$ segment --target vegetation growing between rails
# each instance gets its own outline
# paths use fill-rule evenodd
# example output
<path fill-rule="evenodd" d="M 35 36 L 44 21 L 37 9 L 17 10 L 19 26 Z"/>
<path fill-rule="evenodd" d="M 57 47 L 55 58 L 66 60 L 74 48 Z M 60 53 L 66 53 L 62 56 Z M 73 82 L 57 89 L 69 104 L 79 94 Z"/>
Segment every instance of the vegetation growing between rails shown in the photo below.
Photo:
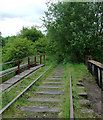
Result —
<path fill-rule="evenodd" d="M 64 94 L 64 99 L 63 97 L 64 101 L 62 105 L 62 112 L 61 112 L 59 117 L 62 118 L 70 118 L 70 113 L 69 115 L 70 111 L 70 96 L 69 92 L 70 94 L 69 90 L 70 92 L 69 87 L 69 69 L 68 65 L 64 65 L 63 68 L 64 66 L 65 74 L 65 82 L 64 89 L 65 93 Z"/>
<path fill-rule="evenodd" d="M 81 63 L 82 64 L 73 64 L 69 63 L 67 64 L 63 64 L 64 69 L 65 73 L 64 79 L 65 83 L 64 88 L 65 88 L 65 92 L 63 96 L 60 96 L 64 101 L 61 106 L 62 108 L 61 114 L 60 112 L 58 116 L 60 118 L 70 118 L 70 92 L 69 88 L 70 76 L 70 71 L 71 69 L 72 81 L 73 96 L 74 112 L 74 117 L 77 118 L 97 118 L 98 116 L 97 114 L 91 113 L 90 114 L 82 113 L 81 110 L 82 109 L 87 107 L 88 109 L 88 104 L 87 106 L 82 106 L 81 103 L 78 102 L 79 98 L 77 94 L 79 92 L 85 92 L 86 90 L 86 89 L 79 88 L 78 90 L 76 83 L 79 81 L 76 79 L 79 79 L 83 81 L 84 77 L 83 75 L 85 74 L 89 76 L 91 76 L 90 73 L 87 72 L 85 65 Z M 21 98 L 20 98 L 13 104 L 10 107 L 7 111 L 3 113 L 3 117 L 5 118 L 9 118 L 13 117 L 18 118 L 26 116 L 24 112 L 20 110 L 20 107 L 23 106 L 27 105 L 27 102 L 29 106 L 33 104 L 32 103 L 28 103 L 27 98 L 29 98 L 31 95 L 32 93 L 33 95 L 35 90 L 40 90 L 36 87 L 40 85 L 41 85 L 41 81 L 42 81 L 51 73 L 58 64 L 54 62 L 54 63 L 51 69 L 38 80 L 35 85 L 29 89 L 33 91 L 29 91 L 23 94 Z M 26 86 L 30 84 L 33 80 L 32 78 L 37 78 L 41 73 L 42 72 L 46 70 L 49 65 L 50 67 L 51 62 L 47 60 L 47 68 L 46 66 L 40 69 L 28 78 L 23 80 L 22 82 L 13 88 L 9 91 L 4 93 L 3 96 L 3 107 L 12 99 L 19 94 L 19 91 L 24 91 L 22 90 L 25 89 L 19 86 Z M 90 109 L 93 107 L 91 106 L 89 108 Z M 18 91 L 17 94 L 15 91 Z M 90 99 L 89 97 L 88 99 Z"/>
<path fill-rule="evenodd" d="M 72 81 L 72 85 L 73 101 L 74 112 L 74 116 L 75 120 L 77 118 L 99 118 L 101 117 L 97 114 L 93 113 L 82 113 L 81 110 L 84 109 L 93 109 L 92 106 L 87 105 L 89 104 L 83 105 L 79 102 L 79 100 L 78 93 L 81 92 L 86 92 L 86 89 L 84 88 L 85 89 L 81 88 L 77 88 L 78 86 L 76 85 L 80 79 L 82 82 L 84 79 L 84 74 L 89 75 L 87 76 L 91 77 L 90 73 L 88 73 L 87 69 L 86 71 L 86 67 L 85 65 L 81 63 L 82 64 L 68 64 L 64 65 L 64 67 L 66 71 L 66 82 L 65 87 L 66 91 L 65 89 L 66 93 L 65 100 L 63 107 L 64 106 L 62 117 L 65 118 L 70 118 L 69 114 L 68 116 L 68 111 L 69 113 L 71 112 L 67 109 L 70 108 L 70 100 L 69 96 L 70 98 L 69 89 L 69 83 L 70 79 L 68 78 L 70 78 L 69 74 L 71 69 Z M 83 99 L 85 98 L 80 98 Z M 86 98 L 89 99 L 91 98 Z"/>
<path fill-rule="evenodd" d="M 2 108 L 16 96 L 20 93 L 19 92 L 24 91 L 22 90 L 25 89 L 19 86 L 25 86 L 27 87 L 32 81 L 33 83 L 33 79 L 35 79 L 42 73 L 40 72 L 44 72 L 51 64 L 52 63 L 47 62 L 48 64 L 44 67 L 43 67 L 36 72 L 28 78 L 27 79 L 23 79 L 23 81 L 21 83 L 14 87 L 8 92 L 8 91 L 3 93 L 2 102 L 3 100 L 2 104 Z M 29 96 L 28 92 L 25 93 L 21 96 L 23 97 L 21 97 L 14 103 L 10 106 L 10 108 L 3 113 L 3 118 L 10 118 L 14 117 L 15 118 L 19 118 L 17 117 L 22 118 L 23 116 L 23 112 L 19 110 L 20 106 L 24 105 L 25 103 L 26 101 L 27 103 L 27 99 L 24 99 L 29 97 Z M 33 86 L 29 89 L 31 90 L 31 89 L 35 91 L 36 89 L 37 91 L 37 86 L 40 85 L 41 81 L 52 71 L 53 71 L 53 69 L 57 66 L 56 62 L 49 70 L 50 71 L 45 72 L 47 73 L 43 75 L 40 79 L 41 80 L 38 80 L 35 84 L 35 86 Z M 30 95 L 32 92 L 33 91 L 30 91 Z M 18 92 L 14 92 L 17 91 L 18 91 Z M 21 113 L 21 117 L 20 115 Z"/>
<path fill-rule="evenodd" d="M 46 65 L 44 67 L 40 68 L 36 71 L 35 71 L 33 75 L 32 75 L 26 79 L 24 78 L 22 82 L 16 86 L 10 89 L 10 91 L 7 91 L 2 94 L 2 99 L 3 103 L 2 101 L 2 107 L 3 107 L 8 103 L 16 96 L 20 93 L 19 92 L 20 89 L 20 92 L 23 91 L 24 88 L 19 86 L 26 86 L 27 87 L 32 81 L 33 83 L 33 80 L 40 76 L 41 72 L 44 72 L 51 64 L 52 63 L 47 60 L 49 59 L 46 59 L 45 63 L 46 61 Z M 51 70 L 48 71 L 50 72 L 54 67 L 58 66 L 57 65 L 56 61 L 52 66 Z M 39 85 L 39 83 L 37 80 L 36 85 Z M 49 73 L 47 72 L 45 73 L 47 74 Z M 45 78 L 45 74 L 43 75 Z M 18 92 L 14 92 L 17 91 L 18 91 Z"/>

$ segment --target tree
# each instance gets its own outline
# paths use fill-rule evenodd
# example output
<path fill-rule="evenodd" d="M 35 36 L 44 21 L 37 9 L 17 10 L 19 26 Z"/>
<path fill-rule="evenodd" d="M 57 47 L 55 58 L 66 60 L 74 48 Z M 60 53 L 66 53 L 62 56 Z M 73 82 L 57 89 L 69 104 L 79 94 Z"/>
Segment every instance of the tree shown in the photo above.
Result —
<path fill-rule="evenodd" d="M 41 37 L 43 38 L 39 38 L 39 40 L 35 41 L 34 45 L 35 53 L 38 54 L 43 54 L 43 55 L 47 53 L 48 49 L 48 42 L 46 37 Z"/>
<path fill-rule="evenodd" d="M 3 37 L 1 38 L 2 42 L 2 46 L 4 47 L 8 42 L 12 42 L 15 38 L 16 40 L 16 36 L 9 36 L 7 37 Z"/>
<path fill-rule="evenodd" d="M 18 38 L 14 39 L 12 42 L 8 42 L 3 48 L 3 63 L 6 62 L 13 60 L 21 59 L 25 57 L 29 56 L 33 54 L 33 49 L 34 51 L 32 44 L 33 44 L 29 39 L 28 41 L 25 37 L 24 39 L 22 38 Z"/>
<path fill-rule="evenodd" d="M 44 36 L 41 31 L 36 29 L 37 28 L 32 26 L 31 28 L 25 27 L 23 27 L 23 28 L 18 35 L 19 37 L 24 38 L 28 38 L 26 39 L 30 40 L 34 42 L 40 38 L 42 38 Z"/>
<path fill-rule="evenodd" d="M 85 55 L 91 55 L 98 60 L 102 62 L 103 58 L 100 59 L 100 57 L 98 57 L 103 55 L 102 49 L 103 51 L 103 31 L 101 34 L 99 29 L 98 31 L 97 28 L 97 27 L 102 26 L 101 22 L 98 23 L 100 24 L 95 23 L 99 20 L 100 22 L 100 18 L 97 17 L 96 14 L 101 12 L 101 10 L 95 9 L 101 5 L 97 3 L 79 3 L 61 2 L 57 2 L 59 3 L 54 3 L 48 4 L 48 10 L 49 11 L 45 12 L 45 16 L 43 20 L 44 22 L 44 24 L 47 29 L 47 33 L 49 37 L 51 43 L 53 43 L 56 45 L 53 45 L 55 53 L 56 56 L 60 56 L 59 59 L 61 58 L 64 59 L 68 57 L 68 56 L 71 57 L 72 60 L 79 61 L 84 61 Z M 95 48 L 96 46 L 96 50 Z M 101 50 L 101 54 L 100 52 Z"/>

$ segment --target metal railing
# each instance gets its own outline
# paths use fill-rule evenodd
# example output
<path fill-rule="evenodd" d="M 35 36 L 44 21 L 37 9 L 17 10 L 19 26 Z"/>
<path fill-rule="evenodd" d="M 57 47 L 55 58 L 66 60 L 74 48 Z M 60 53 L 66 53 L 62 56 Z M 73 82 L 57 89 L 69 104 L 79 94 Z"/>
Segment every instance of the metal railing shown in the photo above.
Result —
<path fill-rule="evenodd" d="M 29 57 L 22 59 L 17 60 L 4 63 L 0 64 L 1 65 L 11 64 L 15 62 L 17 62 L 17 66 L 15 67 L 13 67 L 9 69 L 2 71 L 0 71 L 0 77 L 3 77 L 14 72 L 16 72 L 16 74 L 20 74 L 23 70 L 30 69 L 32 67 L 34 67 L 39 64 L 43 64 L 41 63 L 45 64 L 45 55 L 39 55 L 41 56 L 35 56 Z M 22 62 L 20 61 L 24 61 L 25 59 L 27 63 L 23 64 L 21 64 Z M 38 58 L 40 59 L 38 63 L 37 61 L 37 57 L 40 57 Z M 44 60 L 41 59 L 44 57 Z M 34 62 L 33 60 L 34 58 Z"/>
<path fill-rule="evenodd" d="M 91 74 L 95 76 L 96 81 L 99 87 L 103 90 L 103 64 L 93 60 L 88 60 L 88 69 Z"/>

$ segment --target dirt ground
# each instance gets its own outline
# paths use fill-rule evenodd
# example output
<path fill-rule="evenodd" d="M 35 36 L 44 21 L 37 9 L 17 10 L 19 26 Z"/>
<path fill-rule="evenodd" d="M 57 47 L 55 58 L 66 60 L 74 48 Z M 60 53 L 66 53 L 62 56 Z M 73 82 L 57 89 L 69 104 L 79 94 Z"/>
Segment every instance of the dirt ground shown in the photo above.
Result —
<path fill-rule="evenodd" d="M 99 86 L 97 84 L 95 80 L 92 76 L 87 75 L 83 75 L 84 77 L 84 81 L 83 79 L 85 87 L 89 97 L 92 105 L 95 113 L 100 114 L 98 115 L 103 116 L 103 92 Z"/>

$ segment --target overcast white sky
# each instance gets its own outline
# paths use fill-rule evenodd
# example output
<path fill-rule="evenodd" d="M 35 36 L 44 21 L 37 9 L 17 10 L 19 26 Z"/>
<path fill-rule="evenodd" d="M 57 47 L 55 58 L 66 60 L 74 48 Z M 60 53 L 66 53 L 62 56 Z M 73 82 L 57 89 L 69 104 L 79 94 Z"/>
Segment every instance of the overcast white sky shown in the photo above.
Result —
<path fill-rule="evenodd" d="M 44 11 L 47 10 L 46 4 L 45 4 L 47 0 L 0 0 L 0 32 L 2 32 L 2 35 L 3 37 L 8 36 L 15 35 L 21 30 L 23 26 L 30 26 L 28 27 L 35 25 L 33 26 L 37 25 L 41 26 L 42 25 L 42 21 L 39 19 L 44 15 Z"/>

